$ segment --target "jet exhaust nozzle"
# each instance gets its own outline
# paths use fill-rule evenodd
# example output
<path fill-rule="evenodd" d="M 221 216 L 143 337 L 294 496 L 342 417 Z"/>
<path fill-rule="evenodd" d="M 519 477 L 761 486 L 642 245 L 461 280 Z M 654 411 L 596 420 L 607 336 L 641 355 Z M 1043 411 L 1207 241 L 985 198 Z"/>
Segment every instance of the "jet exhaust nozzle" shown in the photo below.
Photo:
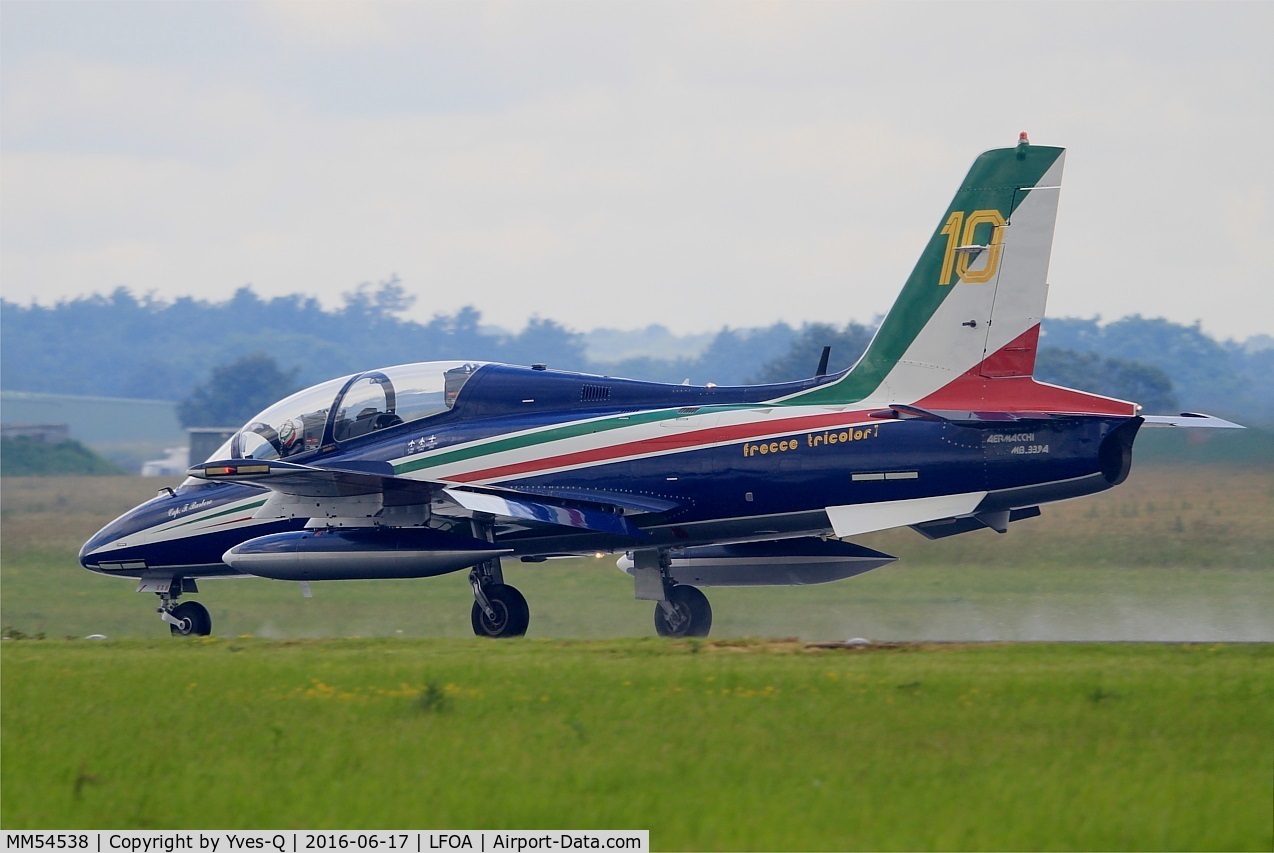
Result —
<path fill-rule="evenodd" d="M 1127 478 L 1132 468 L 1134 442 L 1143 421 L 1140 417 L 1132 419 L 1113 430 L 1102 440 L 1099 450 L 1099 462 L 1102 475 L 1111 486 L 1121 485 Z"/>

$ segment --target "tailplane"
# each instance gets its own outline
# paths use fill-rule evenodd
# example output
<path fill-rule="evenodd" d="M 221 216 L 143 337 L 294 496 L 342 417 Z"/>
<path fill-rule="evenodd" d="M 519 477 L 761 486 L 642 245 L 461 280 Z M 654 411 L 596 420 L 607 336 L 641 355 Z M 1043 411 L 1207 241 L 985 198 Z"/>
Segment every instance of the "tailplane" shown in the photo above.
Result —
<path fill-rule="evenodd" d="M 911 405 L 942 409 L 1068 412 L 1134 415 L 1136 404 L 1035 382 L 1032 378 L 1048 290 L 1047 277 L 1065 153 L 1062 148 L 1031 145 L 1023 133 L 1016 147 L 987 151 L 977 158 L 935 230 L 901 292 L 860 361 L 830 382 L 782 401 L 787 403 L 816 404 Z"/>

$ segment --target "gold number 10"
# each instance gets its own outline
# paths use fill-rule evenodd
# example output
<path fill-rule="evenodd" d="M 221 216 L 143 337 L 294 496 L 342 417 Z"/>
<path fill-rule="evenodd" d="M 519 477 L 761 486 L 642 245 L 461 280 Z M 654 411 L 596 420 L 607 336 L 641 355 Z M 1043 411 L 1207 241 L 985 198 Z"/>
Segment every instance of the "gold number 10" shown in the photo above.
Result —
<path fill-rule="evenodd" d="M 997 272 L 1002 250 L 1005 220 L 996 209 L 974 210 L 966 215 L 963 211 L 952 212 L 939 233 L 948 237 L 940 274 L 939 285 L 951 285 L 953 268 L 960 281 L 968 283 L 983 283 L 991 280 Z M 984 268 L 980 270 L 970 270 L 969 265 L 972 258 L 981 252 L 972 248 L 977 227 L 986 224 L 992 225 L 991 241 L 986 248 L 987 256 Z M 965 247 L 965 252 L 956 250 Z"/>

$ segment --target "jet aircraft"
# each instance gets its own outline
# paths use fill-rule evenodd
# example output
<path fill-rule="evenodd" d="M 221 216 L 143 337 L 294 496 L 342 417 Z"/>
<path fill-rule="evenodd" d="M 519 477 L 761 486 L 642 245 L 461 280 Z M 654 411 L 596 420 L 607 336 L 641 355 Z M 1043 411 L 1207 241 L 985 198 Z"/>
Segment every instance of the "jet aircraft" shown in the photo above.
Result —
<path fill-rule="evenodd" d="M 139 579 L 138 591 L 158 594 L 158 613 L 176 635 L 209 635 L 209 612 L 195 601 L 177 602 L 204 578 L 248 575 L 297 582 L 435 576 L 469 569 L 472 627 L 479 637 L 525 635 L 531 618 L 525 597 L 502 579 L 502 562 L 610 552 L 633 578 L 636 599 L 653 600 L 655 629 L 664 636 L 707 636 L 713 616 L 702 587 L 812 584 L 846 579 L 896 559 L 846 540 L 869 531 L 906 526 L 933 540 L 987 528 L 1001 533 L 1049 503 L 1097 493 L 1122 483 L 1130 471 L 1134 440 L 1143 425 L 1237 427 L 1209 415 L 1146 416 L 1135 403 L 1043 383 L 1033 378 L 1064 156 L 1061 148 L 1031 145 L 1024 133 L 1015 147 L 987 151 L 974 162 L 865 353 L 852 368 L 828 375 L 825 361 L 805 380 L 749 386 L 675 385 L 476 361 L 429 362 L 388 367 L 333 379 L 291 395 L 252 418 L 176 489 L 168 489 L 107 525 L 84 545 L 79 560 L 90 571 Z"/>

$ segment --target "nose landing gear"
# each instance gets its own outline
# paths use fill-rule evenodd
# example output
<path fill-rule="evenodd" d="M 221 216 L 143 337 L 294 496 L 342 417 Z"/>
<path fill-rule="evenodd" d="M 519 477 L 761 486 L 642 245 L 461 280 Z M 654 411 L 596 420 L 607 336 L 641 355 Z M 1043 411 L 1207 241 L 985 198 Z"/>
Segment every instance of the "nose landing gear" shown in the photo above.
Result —
<path fill-rule="evenodd" d="M 197 602 L 189 601 L 179 604 L 175 602 L 185 592 L 193 593 L 198 591 L 193 579 L 174 578 L 157 578 L 153 577 L 142 577 L 138 588 L 139 592 L 153 592 L 159 596 L 160 604 L 157 611 L 163 621 L 169 623 L 171 634 L 175 636 L 207 636 L 211 634 L 211 618 L 206 608 Z"/>

